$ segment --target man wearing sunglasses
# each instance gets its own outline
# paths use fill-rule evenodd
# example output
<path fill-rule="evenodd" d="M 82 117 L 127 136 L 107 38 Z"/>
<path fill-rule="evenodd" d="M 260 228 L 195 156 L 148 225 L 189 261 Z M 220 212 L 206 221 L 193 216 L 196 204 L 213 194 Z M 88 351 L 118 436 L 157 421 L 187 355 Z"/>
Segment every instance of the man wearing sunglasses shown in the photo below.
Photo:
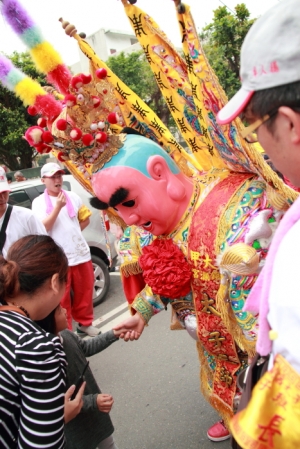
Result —
<path fill-rule="evenodd" d="M 218 123 L 227 125 L 239 115 L 249 125 L 244 129 L 243 137 L 251 142 L 259 141 L 274 165 L 296 187 L 300 186 L 300 6 L 299 0 L 284 0 L 275 6 L 255 22 L 246 37 L 241 50 L 241 73 L 242 87 L 238 92 L 218 114 Z M 299 349 L 300 325 L 299 277 L 300 267 L 300 199 L 298 199 L 286 213 L 277 230 L 267 257 L 265 265 L 248 298 L 245 309 L 260 313 L 260 327 L 256 349 L 259 354 L 263 356 L 270 354 L 269 370 L 273 367 L 272 374 L 288 361 L 289 373 L 300 373 L 300 353 Z M 292 406 L 288 400 L 279 414 L 283 417 L 278 425 L 272 446 L 283 448 L 298 447 L 300 438 L 298 427 L 293 425 L 292 416 L 299 416 L 300 411 L 295 402 Z M 253 420 L 249 429 L 243 428 L 243 441 L 250 437 L 252 441 L 259 437 L 259 433 L 255 434 L 255 424 Z M 251 408 L 251 400 L 246 410 L 235 417 L 233 427 L 241 432 L 240 421 Z M 259 405 L 261 410 L 272 410 L 266 400 Z M 286 394 L 283 382 L 279 394 Z M 292 391 L 294 382 L 289 382 L 288 388 Z M 239 440 L 240 447 L 250 447 L 242 444 Z M 274 394 L 273 399 L 279 396 Z"/>

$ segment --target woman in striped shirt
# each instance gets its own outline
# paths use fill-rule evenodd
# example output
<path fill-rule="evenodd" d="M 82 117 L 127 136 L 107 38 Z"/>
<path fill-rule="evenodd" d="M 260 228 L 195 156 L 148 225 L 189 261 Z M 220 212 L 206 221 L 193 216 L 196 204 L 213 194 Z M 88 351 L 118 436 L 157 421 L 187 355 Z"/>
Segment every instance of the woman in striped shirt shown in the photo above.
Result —
<path fill-rule="evenodd" d="M 35 235 L 21 238 L 11 246 L 6 260 L 0 255 L 0 301 L 2 305 L 15 306 L 15 310 L 0 310 L 0 448 L 40 448 L 56 449 L 64 447 L 64 413 L 66 358 L 58 338 L 42 330 L 34 321 L 43 319 L 58 305 L 64 293 L 68 267 L 67 259 L 62 249 L 49 236 Z"/>

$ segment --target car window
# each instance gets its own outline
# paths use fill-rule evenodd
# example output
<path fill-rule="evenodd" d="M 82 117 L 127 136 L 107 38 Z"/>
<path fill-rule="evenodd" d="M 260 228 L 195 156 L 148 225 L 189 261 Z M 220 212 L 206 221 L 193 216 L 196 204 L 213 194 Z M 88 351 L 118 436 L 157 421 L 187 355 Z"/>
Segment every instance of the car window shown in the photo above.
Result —
<path fill-rule="evenodd" d="M 9 199 L 8 203 L 12 205 L 15 205 L 28 208 L 30 209 L 31 207 L 31 201 L 25 190 L 18 190 L 20 191 L 15 191 L 10 193 L 9 195 Z"/>
<path fill-rule="evenodd" d="M 70 182 L 66 181 L 63 181 L 63 186 L 64 190 L 69 191 L 73 190 L 71 188 L 71 186 Z"/>
<path fill-rule="evenodd" d="M 38 190 L 39 194 L 42 194 L 44 192 L 45 188 L 45 184 L 39 184 L 41 185 L 36 185 L 36 189 Z"/>

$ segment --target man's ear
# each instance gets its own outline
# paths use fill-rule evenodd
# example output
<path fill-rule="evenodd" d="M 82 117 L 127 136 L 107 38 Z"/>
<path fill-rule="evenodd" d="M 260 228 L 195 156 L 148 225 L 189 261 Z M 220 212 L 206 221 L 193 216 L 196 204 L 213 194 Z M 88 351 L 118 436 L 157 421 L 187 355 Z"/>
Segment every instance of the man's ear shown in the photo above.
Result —
<path fill-rule="evenodd" d="M 45 183 L 45 182 L 44 178 L 41 178 L 41 182 L 44 183 Z"/>
<path fill-rule="evenodd" d="M 159 155 L 153 155 L 155 156 L 150 156 L 147 162 L 147 170 L 151 177 L 155 180 L 167 179 L 170 172 L 170 170 L 167 164 L 167 163 L 163 157 Z"/>
<path fill-rule="evenodd" d="M 288 129 L 287 130 L 290 134 L 290 140 L 291 140 L 293 144 L 300 144 L 300 114 L 292 109 L 286 106 L 283 106 L 278 109 L 279 114 L 280 114 L 282 119 L 285 119 L 285 122 Z"/>

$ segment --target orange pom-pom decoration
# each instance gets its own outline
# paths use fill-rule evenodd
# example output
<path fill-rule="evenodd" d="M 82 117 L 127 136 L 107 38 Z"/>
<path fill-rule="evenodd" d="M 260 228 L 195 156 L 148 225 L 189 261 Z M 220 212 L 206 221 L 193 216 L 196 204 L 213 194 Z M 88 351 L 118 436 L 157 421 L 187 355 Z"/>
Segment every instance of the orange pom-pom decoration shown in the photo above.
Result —
<path fill-rule="evenodd" d="M 65 119 L 59 119 L 58 121 L 57 119 L 56 125 L 57 129 L 61 131 L 65 131 L 67 129 L 68 123 Z"/>
<path fill-rule="evenodd" d="M 44 131 L 42 135 L 42 139 L 44 143 L 48 144 L 52 142 L 54 141 L 52 140 L 54 140 L 52 135 L 50 131 Z"/>
<path fill-rule="evenodd" d="M 104 68 L 100 68 L 98 69 L 97 69 L 95 73 L 96 73 L 96 75 L 99 79 L 103 79 L 106 78 L 107 74 L 107 70 Z"/>
<path fill-rule="evenodd" d="M 34 116 L 38 114 L 38 113 L 37 109 L 33 106 L 29 106 L 27 109 L 28 114 L 32 116 Z"/>
<path fill-rule="evenodd" d="M 100 143 L 105 143 L 107 140 L 107 134 L 104 132 L 98 132 L 95 137 L 95 140 Z"/>
<path fill-rule="evenodd" d="M 90 134 L 84 134 L 82 137 L 82 141 L 84 145 L 89 146 L 94 142 L 94 137 Z"/>
<path fill-rule="evenodd" d="M 77 99 L 76 101 L 76 96 L 72 94 L 67 94 L 64 99 L 67 107 L 71 107 L 75 105 L 76 105 Z"/>
<path fill-rule="evenodd" d="M 38 126 L 43 127 L 41 128 L 45 128 L 47 126 L 47 122 L 45 118 L 44 117 L 40 117 L 37 121 Z"/>
<path fill-rule="evenodd" d="M 110 113 L 107 117 L 108 122 L 111 124 L 116 124 L 118 123 L 117 114 L 113 112 L 114 113 Z"/>
<path fill-rule="evenodd" d="M 70 133 L 70 138 L 75 141 L 79 140 L 82 136 L 82 131 L 78 128 L 73 128 Z"/>

